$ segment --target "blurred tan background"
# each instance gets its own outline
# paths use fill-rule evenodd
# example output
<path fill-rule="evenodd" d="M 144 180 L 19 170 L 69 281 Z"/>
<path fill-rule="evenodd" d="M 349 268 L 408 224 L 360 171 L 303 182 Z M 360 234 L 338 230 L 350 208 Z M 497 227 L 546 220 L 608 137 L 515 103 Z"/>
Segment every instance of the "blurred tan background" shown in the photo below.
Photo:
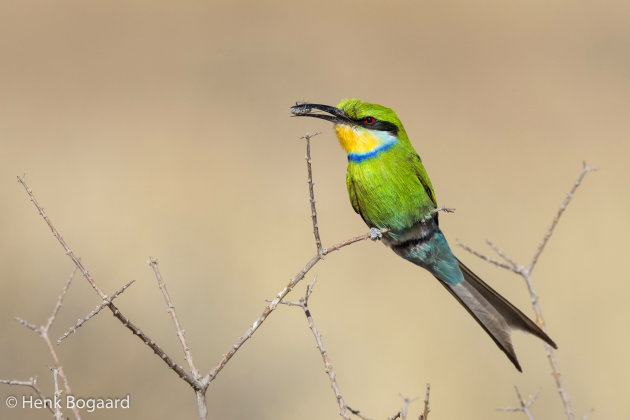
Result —
<path fill-rule="evenodd" d="M 15 179 L 22 173 L 74 251 L 108 293 L 133 278 L 138 282 L 116 302 L 126 314 L 184 364 L 167 310 L 146 259 L 157 256 L 199 367 L 206 372 L 250 325 L 266 303 L 314 253 L 301 135 L 322 130 L 313 141 L 313 166 L 322 237 L 326 245 L 367 231 L 348 203 L 345 186 L 345 158 L 329 125 L 323 121 L 289 118 L 289 106 L 299 99 L 328 104 L 353 96 L 395 108 L 431 175 L 440 203 L 458 210 L 443 217 L 441 224 L 452 245 L 459 239 L 485 252 L 484 239 L 493 239 L 522 264 L 528 260 L 585 160 L 601 171 L 588 175 L 533 273 L 550 333 L 559 345 L 558 359 L 577 416 L 594 409 L 591 419 L 627 419 L 629 322 L 627 269 L 630 202 L 627 161 L 630 154 L 630 5 L 627 1 L 441 2 L 208 2 L 32 1 L 0 3 L 0 232 L 0 378 L 24 379 L 38 374 L 43 390 L 51 392 L 50 358 L 41 339 L 12 320 L 15 315 L 39 324 L 45 321 L 72 266 Z M 393 415 L 402 402 L 398 395 L 423 396 L 425 383 L 432 383 L 432 419 L 506 419 L 524 416 L 494 410 L 515 405 L 514 384 L 525 394 L 541 393 L 532 409 L 536 419 L 559 419 L 563 412 L 540 341 L 517 334 L 515 347 L 525 372 L 520 375 L 486 335 L 428 273 L 400 259 L 380 244 L 365 242 L 328 257 L 311 272 L 320 278 L 310 303 L 348 404 L 375 419 Z M 279 308 L 228 365 L 208 391 L 210 419 L 336 419 L 338 410 L 311 333 L 299 308 Z M 129 411 L 99 411 L 88 418 L 196 418 L 193 392 L 105 311 L 57 349 L 77 395 L 99 397 L 132 395 Z M 464 262 L 531 316 L 528 294 L 519 278 L 456 250 Z M 74 282 L 52 332 L 55 338 L 99 302 L 83 278 Z M 1 386 L 0 418 L 48 418 L 48 412 L 5 408 L 4 397 L 25 391 Z M 304 285 L 290 296 L 298 299 Z"/>

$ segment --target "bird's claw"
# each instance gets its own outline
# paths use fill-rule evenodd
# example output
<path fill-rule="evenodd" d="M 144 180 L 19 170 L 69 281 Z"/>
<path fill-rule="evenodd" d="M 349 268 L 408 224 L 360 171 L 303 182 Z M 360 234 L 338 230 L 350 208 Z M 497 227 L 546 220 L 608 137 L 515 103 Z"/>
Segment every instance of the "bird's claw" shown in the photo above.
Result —
<path fill-rule="evenodd" d="M 379 229 L 378 229 L 374 227 L 370 228 L 370 239 L 374 241 L 382 239 L 382 235 L 383 236 Z"/>

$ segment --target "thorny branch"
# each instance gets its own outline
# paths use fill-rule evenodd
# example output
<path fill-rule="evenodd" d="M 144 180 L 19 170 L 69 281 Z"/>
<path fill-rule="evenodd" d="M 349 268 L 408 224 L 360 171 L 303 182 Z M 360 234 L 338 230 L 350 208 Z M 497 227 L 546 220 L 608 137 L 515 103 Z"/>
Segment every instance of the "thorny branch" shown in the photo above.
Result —
<path fill-rule="evenodd" d="M 322 358 L 326 372 L 339 407 L 339 413 L 342 418 L 349 420 L 351 413 L 363 420 L 370 420 L 358 411 L 346 405 L 337 382 L 335 373 L 329 356 L 324 347 L 321 335 L 315 326 L 310 308 L 308 306 L 309 297 L 311 296 L 317 277 L 315 276 L 312 282 L 307 285 L 305 295 L 297 301 L 286 301 L 281 298 L 276 302 L 289 306 L 296 306 L 302 308 L 306 316 L 308 325 L 312 332 L 315 338 L 317 347 Z M 310 148 L 310 140 L 314 135 L 307 134 L 301 138 L 306 140 L 306 155 L 308 178 L 310 204 L 314 235 L 318 254 L 321 257 L 332 251 L 355 242 L 359 238 L 363 239 L 381 237 L 388 229 L 377 230 L 373 231 L 362 237 L 352 238 L 328 249 L 322 248 L 319 232 L 313 185 Z M 407 398 L 403 398 L 404 402 L 403 408 L 393 418 L 402 417 L 402 420 L 406 418 L 409 403 L 413 401 Z M 424 411 L 420 416 L 419 420 L 426 420 L 429 411 L 428 404 L 430 385 L 427 383 L 427 390 L 425 401 Z M 432 211 L 432 215 L 441 211 L 450 213 L 455 209 L 440 207 Z M 274 303 L 276 300 L 267 299 L 268 302 Z"/>
<path fill-rule="evenodd" d="M 513 267 L 510 265 L 501 262 L 491 257 L 481 253 L 460 242 L 458 239 L 456 244 L 468 252 L 487 262 L 492 264 L 510 271 L 513 271 Z"/>
<path fill-rule="evenodd" d="M 248 329 L 232 346 L 215 367 L 202 378 L 195 366 L 180 323 L 157 266 L 157 260 L 150 259 L 149 263 L 153 269 L 171 315 L 191 373 L 187 373 L 177 364 L 152 340 L 124 316 L 112 302 L 121 293 L 134 282 L 128 283 L 109 297 L 100 288 L 78 258 L 73 253 L 35 198 L 23 177 L 18 177 L 18 181 L 22 184 L 31 200 L 59 243 L 75 265 L 74 273 L 78 269 L 103 301 L 95 310 L 82 319 L 58 340 L 61 341 L 106 306 L 110 308 L 116 318 L 142 340 L 148 346 L 174 371 L 196 391 L 199 408 L 199 417 L 204 420 L 207 415 L 205 393 L 209 385 L 234 355 L 277 307 L 280 303 L 302 307 L 307 317 L 309 327 L 313 332 L 343 418 L 350 419 L 350 413 L 362 419 L 368 419 L 355 410 L 347 406 L 342 398 L 330 360 L 323 346 L 321 336 L 315 327 L 308 305 L 308 299 L 313 290 L 314 280 L 307 288 L 306 295 L 297 302 L 287 302 L 283 300 L 316 264 L 328 254 L 351 244 L 375 237 L 373 232 L 351 238 L 333 245 L 327 248 L 323 248 L 319 232 L 315 203 L 310 152 L 310 139 L 317 134 L 312 135 L 308 134 L 303 137 L 306 141 L 306 157 L 312 222 L 317 252 L 275 297 Z M 522 276 L 525 280 L 529 290 L 538 324 L 544 329 L 544 323 L 537 296 L 531 280 L 531 273 L 554 230 L 558 222 L 587 173 L 595 170 L 584 163 L 583 170 L 564 200 L 528 265 L 524 267 L 518 264 L 504 253 L 499 247 L 488 241 L 488 245 L 506 262 L 502 262 L 482 254 L 458 242 L 463 248 L 486 261 Z M 61 377 L 66 393 L 72 393 L 48 335 L 48 331 L 59 310 L 70 283 L 72 276 L 66 284 L 46 324 L 38 327 L 20 318 L 16 318 L 21 324 L 41 335 L 47 343 L 55 364 L 53 371 L 56 395 L 60 393 L 57 378 Z M 570 420 L 575 419 L 562 381 L 552 348 L 545 343 L 546 349 L 558 390 L 565 407 L 565 413 Z M 28 381 L 10 380 L 0 380 L 1 383 L 12 385 L 29 386 L 43 399 L 43 395 L 36 384 L 36 378 L 32 378 Z M 531 419 L 529 408 L 535 399 L 536 394 L 526 402 L 522 399 L 520 392 L 516 389 L 521 408 L 505 409 L 511 411 L 522 411 Z M 430 384 L 427 384 L 424 409 L 418 420 L 428 420 Z M 392 418 L 406 419 L 409 404 L 412 400 L 405 397 L 403 407 Z M 440 207 L 431 212 L 453 212 L 452 208 Z M 377 231 L 381 234 L 388 232 L 386 228 Z M 51 410 L 57 418 L 62 413 Z M 75 418 L 80 419 L 79 412 L 75 411 Z"/>
<path fill-rule="evenodd" d="M 185 358 L 193 376 L 200 386 L 200 388 L 195 390 L 198 407 L 199 419 L 207 419 L 207 411 L 206 394 L 208 383 L 201 381 L 199 372 L 194 363 L 190 348 L 187 343 L 185 336 L 185 332 L 177 316 L 174 305 L 167 290 L 166 285 L 159 270 L 157 260 L 150 257 L 148 263 L 152 267 L 159 287 L 162 292 L 164 298 L 175 327 L 177 335 L 183 350 Z"/>
<path fill-rule="evenodd" d="M 371 419 L 365 416 L 358 410 L 353 409 L 349 406 L 346 406 L 347 409 L 355 416 L 362 420 L 371 420 Z"/>
<path fill-rule="evenodd" d="M 402 395 L 399 396 L 403 399 L 403 405 L 397 414 L 396 414 L 390 419 L 394 419 L 399 418 L 402 420 L 406 420 L 408 415 L 409 405 L 416 400 L 417 400 L 417 398 L 413 398 L 405 397 Z"/>
<path fill-rule="evenodd" d="M 319 261 L 323 259 L 326 255 L 357 242 L 373 238 L 373 232 L 350 238 L 326 248 L 323 247 L 320 239 L 315 204 L 310 151 L 310 140 L 314 135 L 307 134 L 304 138 L 307 144 L 307 166 L 310 202 L 312 211 L 313 229 L 317 248 L 317 252 L 275 297 L 270 302 L 248 329 L 230 348 L 217 365 L 201 378 L 192 360 L 190 349 L 185 340 L 184 333 L 158 269 L 156 260 L 150 258 L 149 263 L 153 268 L 175 326 L 179 339 L 184 351 L 185 358 L 191 370 L 190 374 L 179 365 L 158 345 L 121 313 L 111 301 L 130 286 L 131 281 L 109 298 L 101 289 L 79 259 L 74 254 L 36 199 L 32 191 L 26 183 L 24 177 L 18 177 L 18 181 L 22 184 L 32 202 L 66 253 L 71 259 L 76 267 L 103 301 L 99 306 L 84 318 L 78 320 L 58 341 L 61 341 L 90 319 L 106 306 L 121 323 L 135 334 L 162 359 L 178 376 L 189 384 L 196 392 L 200 419 L 205 419 L 207 415 L 206 399 L 205 394 L 209 385 L 239 349 L 257 330 L 278 305 Z M 18 320 L 27 327 L 37 331 L 38 327 L 23 320 Z M 390 230 L 386 228 L 377 231 L 380 235 Z M 450 209 L 440 208 L 435 211 L 450 211 Z M 59 367 L 59 376 L 63 378 L 63 371 Z"/>
<path fill-rule="evenodd" d="M 535 290 L 531 276 L 533 270 L 541 254 L 552 235 L 557 224 L 560 218 L 570 203 L 575 193 L 588 173 L 597 170 L 588 166 L 584 161 L 582 170 L 561 204 L 552 221 L 527 266 L 523 266 L 518 264 L 504 253 L 500 248 L 488 240 L 488 244 L 506 263 L 501 262 L 478 252 L 465 245 L 458 242 L 459 246 L 476 256 L 492 264 L 496 265 L 512 272 L 522 277 L 525 282 L 529 292 L 537 324 L 544 330 L 545 324 L 541 308 L 539 302 L 539 298 Z M 544 343 L 546 354 L 548 358 L 557 389 L 564 407 L 565 414 L 568 420 L 574 420 L 575 418 L 568 394 L 562 380 L 558 364 L 552 347 L 548 344 Z"/>
<path fill-rule="evenodd" d="M 52 311 L 45 325 L 37 326 L 19 317 L 15 317 L 16 321 L 22 325 L 38 334 L 45 342 L 54 363 L 54 375 L 56 390 L 58 387 L 57 377 L 60 377 L 63 383 L 64 389 L 67 394 L 72 393 L 69 383 L 55 349 L 49 335 L 49 331 L 62 305 L 71 283 L 78 268 L 74 267 L 68 279 L 65 283 Z M 37 392 L 40 397 L 42 397 L 41 393 L 36 386 L 36 378 L 31 378 L 31 384 L 21 384 L 29 386 Z M 78 408 L 74 407 L 72 409 L 74 415 L 77 420 L 81 419 Z M 57 415 L 56 410 L 53 410 L 53 414 Z M 5 384 L 6 382 L 0 381 Z"/>
<path fill-rule="evenodd" d="M 305 295 L 297 301 L 286 301 L 282 300 L 280 304 L 299 307 L 304 311 L 309 326 L 315 338 L 317 347 L 323 360 L 326 374 L 328 375 L 331 386 L 340 409 L 339 413 L 345 420 L 350 420 L 350 413 L 363 420 L 371 420 L 362 415 L 359 410 L 355 410 L 348 406 L 345 402 L 337 382 L 335 373 L 329 356 L 324 347 L 321 335 L 315 326 L 311 311 L 308 305 L 317 277 L 316 277 L 308 284 Z M 403 420 L 407 418 L 408 408 L 410 403 L 416 400 L 401 396 L 403 400 L 403 407 L 388 420 L 399 419 Z M 426 393 L 424 401 L 424 408 L 418 420 L 427 420 L 429 411 L 429 402 L 430 384 L 427 384 Z"/>
<path fill-rule="evenodd" d="M 320 134 L 322 134 L 318 132 L 314 134 L 307 134 L 300 138 L 306 140 L 306 157 L 308 177 L 307 178 L 307 182 L 309 186 L 309 193 L 311 209 L 311 213 L 313 225 L 313 229 L 317 250 L 319 254 L 322 250 L 322 243 L 320 238 L 318 225 L 316 208 L 314 194 L 314 184 L 312 175 L 311 154 L 311 144 L 310 142 L 311 138 Z"/>
<path fill-rule="evenodd" d="M 115 317 L 127 328 L 142 341 L 153 350 L 156 355 L 161 359 L 175 372 L 192 387 L 196 390 L 199 389 L 199 384 L 192 375 L 188 373 L 171 358 L 161 347 L 134 324 L 110 301 L 107 306 L 112 312 Z M 53 235 L 64 249 L 65 253 L 69 256 L 75 265 L 103 301 L 108 300 L 108 297 L 96 283 L 90 274 L 80 261 L 74 254 L 47 215 L 36 199 L 32 191 L 26 183 L 24 178 L 18 176 L 18 181 L 22 184 L 28 195 L 30 200 L 34 205 L 51 230 Z"/>
<path fill-rule="evenodd" d="M 520 393 L 519 389 L 515 385 L 515 391 L 519 402 L 521 407 L 509 407 L 499 408 L 498 411 L 515 412 L 523 412 L 528 419 L 529 420 L 534 420 L 532 415 L 529 409 L 534 402 L 538 396 L 539 392 L 537 391 L 535 394 L 531 395 L 527 401 L 524 400 Z"/>
<path fill-rule="evenodd" d="M 150 257 L 148 263 L 153 270 L 159 287 L 162 292 L 168 308 L 168 311 L 172 318 L 176 329 L 177 335 L 182 346 L 186 360 L 194 377 L 198 379 L 199 375 L 198 371 L 193 361 L 191 351 L 185 339 L 185 332 L 179 321 L 175 311 L 175 308 L 168 293 L 166 286 L 158 267 L 158 260 Z"/>
<path fill-rule="evenodd" d="M 426 420 L 428 419 L 428 415 L 430 411 L 429 403 L 430 391 L 430 385 L 431 384 L 427 383 L 426 388 L 426 392 L 424 402 L 424 407 L 423 412 L 419 418 L 419 420 Z"/>
<path fill-rule="evenodd" d="M 308 286 L 305 295 L 298 301 L 282 301 L 279 303 L 288 305 L 301 307 L 304 312 L 307 319 L 308 325 L 314 335 L 317 347 L 321 355 L 328 377 L 340 410 L 339 412 L 340 416 L 347 420 L 350 420 L 350 416 L 346 405 L 337 382 L 335 373 L 329 356 L 324 347 L 321 335 L 315 326 L 310 310 L 308 306 L 308 302 L 317 278 L 316 276 Z"/>
<path fill-rule="evenodd" d="M 57 344 L 59 344 L 70 335 L 76 332 L 76 330 L 96 315 L 103 309 L 107 306 L 116 298 L 135 282 L 135 280 L 132 280 L 124 285 L 119 289 L 112 294 L 112 296 L 106 299 L 101 303 L 94 308 L 96 309 L 93 310 L 84 317 L 77 320 L 77 322 L 71 327 L 61 336 L 57 340 Z"/>
<path fill-rule="evenodd" d="M 0 379 L 0 384 L 6 384 L 10 386 L 19 386 L 28 387 L 32 389 L 36 393 L 38 397 L 42 400 L 46 398 L 42 392 L 37 385 L 37 377 L 32 377 L 27 381 L 16 380 L 14 379 L 10 380 Z M 55 414 L 55 410 L 49 405 L 45 406 L 50 410 L 53 415 Z M 77 417 L 78 420 L 81 417 Z"/>
<path fill-rule="evenodd" d="M 553 232 L 560 218 L 573 198 L 574 194 L 581 184 L 584 178 L 589 172 L 596 171 L 598 168 L 592 168 L 587 165 L 586 162 L 583 162 L 583 168 L 581 172 L 563 201 L 558 210 L 533 256 L 526 270 L 527 274 L 530 275 Z"/>
<path fill-rule="evenodd" d="M 57 368 L 52 368 L 54 387 L 54 401 L 59 401 L 61 396 L 61 394 L 58 381 L 59 371 Z M 54 415 L 56 420 L 61 420 L 63 416 L 61 412 L 59 406 L 55 405 L 55 410 Z"/>
<path fill-rule="evenodd" d="M 281 300 L 289 294 L 293 289 L 315 265 L 327 255 L 344 247 L 370 238 L 370 233 L 351 238 L 336 244 L 328 248 L 323 248 L 321 252 L 312 257 L 306 264 L 275 297 L 264 309 L 244 334 L 232 345 L 230 349 L 219 362 L 204 378 L 204 380 L 213 381 L 218 374 L 241 347 L 257 330 L 260 326 L 277 307 Z M 386 228 L 379 230 L 382 234 L 389 230 Z"/>
<path fill-rule="evenodd" d="M 401 399 L 403 400 L 403 404 L 399 411 L 392 416 L 387 419 L 390 420 L 395 420 L 399 419 L 402 420 L 406 420 L 408 416 L 409 406 L 412 402 L 416 401 L 419 398 L 410 398 L 400 395 Z M 430 384 L 427 384 L 426 389 L 426 394 L 425 394 L 423 410 L 419 415 L 418 420 L 427 420 L 430 411 L 429 406 Z"/>

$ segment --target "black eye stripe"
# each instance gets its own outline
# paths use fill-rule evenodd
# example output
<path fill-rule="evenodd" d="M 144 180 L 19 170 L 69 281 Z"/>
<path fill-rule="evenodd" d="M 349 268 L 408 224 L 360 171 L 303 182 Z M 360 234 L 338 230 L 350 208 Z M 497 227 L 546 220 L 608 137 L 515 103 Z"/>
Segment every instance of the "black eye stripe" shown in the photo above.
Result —
<path fill-rule="evenodd" d="M 390 122 L 377 119 L 373 117 L 375 121 L 370 124 L 366 123 L 367 116 L 363 118 L 355 120 L 356 124 L 373 130 L 386 131 L 393 132 L 395 135 L 398 131 L 398 127 L 394 124 Z"/>

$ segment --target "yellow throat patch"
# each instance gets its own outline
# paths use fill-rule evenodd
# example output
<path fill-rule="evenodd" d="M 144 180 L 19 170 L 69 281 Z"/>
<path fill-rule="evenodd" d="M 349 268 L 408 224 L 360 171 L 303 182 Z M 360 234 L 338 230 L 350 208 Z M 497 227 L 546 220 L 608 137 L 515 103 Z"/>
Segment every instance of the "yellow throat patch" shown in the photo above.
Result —
<path fill-rule="evenodd" d="M 348 154 L 360 154 L 369 152 L 380 146 L 382 142 L 367 130 L 361 128 L 343 124 L 335 124 L 335 130 L 338 138 L 341 145 Z"/>

